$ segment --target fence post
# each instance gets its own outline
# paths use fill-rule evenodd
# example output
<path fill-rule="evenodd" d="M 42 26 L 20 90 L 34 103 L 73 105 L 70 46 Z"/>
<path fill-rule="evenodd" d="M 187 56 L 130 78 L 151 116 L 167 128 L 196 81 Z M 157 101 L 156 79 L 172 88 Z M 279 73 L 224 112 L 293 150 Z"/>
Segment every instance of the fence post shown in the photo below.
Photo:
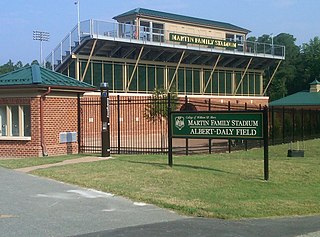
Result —
<path fill-rule="evenodd" d="M 186 150 L 186 154 L 188 157 L 189 153 L 189 141 L 187 137 L 185 141 Z M 185 98 L 185 107 L 187 108 L 188 99 L 186 95 Z"/>
<path fill-rule="evenodd" d="M 109 88 L 108 83 L 105 83 L 105 82 L 100 84 L 101 96 L 101 113 L 102 129 L 101 133 L 102 147 L 102 157 L 109 157 L 110 155 L 110 119 L 109 100 Z"/>
<path fill-rule="evenodd" d="M 228 139 L 228 152 L 231 153 L 231 139 Z M 231 104 L 229 100 L 228 103 L 228 111 L 231 111 Z"/>
<path fill-rule="evenodd" d="M 248 140 L 245 140 L 245 151 L 249 150 L 248 149 Z M 245 102 L 245 111 L 247 111 L 247 102 Z"/>
<path fill-rule="evenodd" d="M 312 125 L 311 120 L 312 122 L 311 113 L 311 109 L 309 109 L 309 139 L 311 139 L 312 135 Z"/>
<path fill-rule="evenodd" d="M 213 153 L 212 152 L 212 144 L 211 146 L 212 139 L 209 139 L 209 154 Z M 209 99 L 208 102 L 208 110 L 211 111 L 211 99 Z"/>
<path fill-rule="evenodd" d="M 292 114 L 292 141 L 295 142 L 295 110 L 293 107 Z"/>
<path fill-rule="evenodd" d="M 304 111 L 302 107 L 301 112 L 301 138 L 303 142 L 304 140 Z"/>
<path fill-rule="evenodd" d="M 271 129 L 272 135 L 272 145 L 275 145 L 275 134 L 274 136 L 275 130 L 275 126 L 274 121 L 275 123 L 274 118 L 274 107 L 271 107 L 271 127 L 272 131 Z"/>
<path fill-rule="evenodd" d="M 285 142 L 285 109 L 286 108 L 282 107 L 282 139 L 284 144 Z"/>
<path fill-rule="evenodd" d="M 78 106 L 77 110 L 78 122 L 78 153 L 81 153 L 81 100 L 79 92 L 77 95 L 77 102 Z"/>
<path fill-rule="evenodd" d="M 170 94 L 169 92 L 167 97 L 168 99 L 168 113 L 167 111 L 168 117 L 168 163 L 171 168 L 173 166 L 172 151 L 172 142 L 171 125 L 171 101 Z"/>
<path fill-rule="evenodd" d="M 259 147 L 261 148 L 262 147 L 262 143 L 260 139 L 259 141 Z M 259 109 L 261 112 L 262 108 L 262 105 L 260 103 L 259 105 Z"/>
<path fill-rule="evenodd" d="M 120 154 L 121 140 L 121 129 L 120 125 L 121 127 L 120 121 L 121 123 L 120 118 L 120 95 L 117 95 L 117 122 L 118 126 L 117 137 L 118 137 L 117 144 L 118 148 L 117 146 L 117 153 Z"/>
<path fill-rule="evenodd" d="M 268 108 L 269 107 L 265 106 L 263 112 L 264 122 L 263 127 L 264 133 L 264 179 L 267 180 L 269 179 L 269 163 L 268 146 L 269 139 L 268 130 Z"/>

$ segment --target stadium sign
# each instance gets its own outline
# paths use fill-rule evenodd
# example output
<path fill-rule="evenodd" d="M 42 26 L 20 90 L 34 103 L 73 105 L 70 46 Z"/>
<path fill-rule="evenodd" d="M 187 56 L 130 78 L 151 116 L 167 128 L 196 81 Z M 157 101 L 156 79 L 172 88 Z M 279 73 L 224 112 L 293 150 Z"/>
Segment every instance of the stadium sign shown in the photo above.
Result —
<path fill-rule="evenodd" d="M 172 112 L 169 106 L 168 111 L 168 162 L 169 166 L 173 167 L 173 138 L 179 138 L 214 139 L 220 139 L 263 140 L 264 146 L 264 179 L 269 180 L 268 135 L 268 110 L 266 106 L 263 110 L 253 111 L 212 111 L 186 112 L 176 111 Z"/>
<path fill-rule="evenodd" d="M 215 138 L 238 139 L 263 139 L 263 113 L 248 112 L 210 113 L 183 113 L 175 112 L 171 114 L 171 131 L 172 137 L 195 138 Z"/>
<path fill-rule="evenodd" d="M 215 39 L 211 38 L 202 37 L 185 35 L 173 33 L 170 33 L 169 35 L 169 39 L 170 41 L 186 43 L 187 44 L 193 44 L 206 45 L 216 47 L 233 48 L 237 48 L 237 43 L 228 41 Z"/>

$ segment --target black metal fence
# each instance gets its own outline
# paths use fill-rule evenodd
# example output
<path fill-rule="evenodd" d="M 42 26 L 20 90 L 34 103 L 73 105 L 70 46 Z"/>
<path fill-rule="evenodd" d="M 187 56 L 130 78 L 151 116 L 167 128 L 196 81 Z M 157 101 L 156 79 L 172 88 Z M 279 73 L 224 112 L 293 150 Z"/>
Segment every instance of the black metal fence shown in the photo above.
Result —
<path fill-rule="evenodd" d="M 166 117 L 168 103 L 166 95 L 161 97 L 119 95 L 110 97 L 110 135 L 111 153 L 122 154 L 163 153 L 168 153 L 168 148 L 167 122 Z M 320 110 L 293 109 L 277 108 L 269 108 L 269 134 L 270 144 L 276 144 L 287 143 L 316 138 L 320 137 Z M 79 144 L 80 152 L 85 153 L 101 153 L 101 124 L 100 97 L 83 97 L 80 102 L 79 124 L 80 124 L 79 135 Z M 262 141 L 257 141 L 202 139 L 173 139 L 174 154 L 183 154 L 223 152 L 262 146 Z M 174 99 L 171 106 L 176 110 L 195 110 L 199 111 L 222 110 L 256 110 L 263 109 L 261 105 L 242 104 L 232 103 L 222 100 L 218 103 L 208 99 L 188 97 Z"/>
<path fill-rule="evenodd" d="M 287 143 L 306 140 L 312 139 L 320 137 L 320 111 L 319 109 L 291 108 L 287 108 L 271 107 L 269 111 L 270 131 L 270 140 L 271 144 L 276 144 Z"/>

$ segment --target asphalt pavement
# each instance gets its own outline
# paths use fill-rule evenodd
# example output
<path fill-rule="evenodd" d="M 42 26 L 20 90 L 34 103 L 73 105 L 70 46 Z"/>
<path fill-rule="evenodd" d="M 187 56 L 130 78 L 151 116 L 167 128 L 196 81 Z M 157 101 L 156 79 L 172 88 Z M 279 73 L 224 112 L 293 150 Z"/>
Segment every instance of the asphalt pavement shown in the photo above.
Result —
<path fill-rule="evenodd" d="M 185 217 L 170 211 L 159 208 L 153 205 L 138 203 L 111 194 L 67 184 L 44 178 L 34 176 L 17 171 L 0 168 L 0 236 L 23 236 L 27 237 L 32 236 L 124 236 L 132 237 L 151 236 L 159 237 L 164 236 L 215 236 L 228 237 L 232 236 L 259 237 L 285 236 L 320 237 L 320 216 L 261 219 L 227 220 Z"/>

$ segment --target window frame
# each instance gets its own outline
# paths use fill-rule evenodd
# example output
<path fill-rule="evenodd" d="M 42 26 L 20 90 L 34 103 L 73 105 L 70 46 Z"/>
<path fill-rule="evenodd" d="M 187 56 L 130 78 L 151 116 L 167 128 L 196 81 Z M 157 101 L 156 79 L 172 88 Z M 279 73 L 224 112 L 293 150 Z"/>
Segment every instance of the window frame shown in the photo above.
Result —
<path fill-rule="evenodd" d="M 31 111 L 30 105 L 10 105 L 2 104 L 0 107 L 4 109 L 4 113 L 6 124 L 2 124 L 2 117 L 0 117 L 0 140 L 31 140 Z M 13 128 L 14 124 L 12 115 L 14 106 L 15 107 L 17 107 L 18 111 L 18 123 L 15 125 L 18 126 L 18 135 L 13 135 Z M 30 134 L 25 134 L 26 129 L 26 126 L 30 126 Z M 30 118 L 29 120 L 28 118 L 28 124 L 25 124 L 25 116 L 29 116 Z M 30 108 L 29 109 L 25 111 L 24 107 L 28 106 Z M 4 135 L 2 131 L 4 129 L 4 125 L 6 130 Z M 30 113 L 26 115 L 25 113 Z"/>

